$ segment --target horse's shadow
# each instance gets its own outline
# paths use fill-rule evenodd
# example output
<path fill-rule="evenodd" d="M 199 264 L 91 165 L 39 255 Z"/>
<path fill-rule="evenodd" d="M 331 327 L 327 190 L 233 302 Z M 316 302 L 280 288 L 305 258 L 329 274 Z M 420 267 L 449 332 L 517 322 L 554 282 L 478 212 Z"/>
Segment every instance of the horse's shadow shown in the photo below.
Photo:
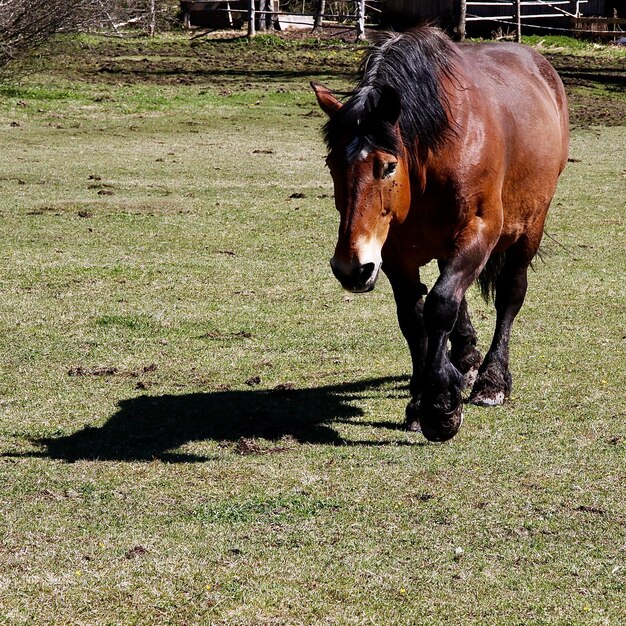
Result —
<path fill-rule="evenodd" d="M 360 381 L 347 384 L 304 389 L 227 391 L 181 395 L 141 396 L 121 401 L 117 412 L 101 427 L 87 427 L 68 436 L 35 440 L 44 450 L 33 455 L 69 461 L 91 460 L 141 461 L 159 459 L 168 462 L 204 462 L 208 457 L 176 451 L 181 446 L 190 442 L 208 440 L 228 443 L 239 441 L 243 438 L 260 438 L 277 441 L 287 436 L 301 443 L 335 445 L 384 445 L 386 441 L 365 442 L 344 440 L 332 424 L 352 421 L 364 413 L 356 403 L 370 393 L 381 394 L 394 397 L 405 394 L 406 378 L 391 377 Z M 402 428 L 399 422 L 367 423 L 371 426 L 392 429 Z"/>

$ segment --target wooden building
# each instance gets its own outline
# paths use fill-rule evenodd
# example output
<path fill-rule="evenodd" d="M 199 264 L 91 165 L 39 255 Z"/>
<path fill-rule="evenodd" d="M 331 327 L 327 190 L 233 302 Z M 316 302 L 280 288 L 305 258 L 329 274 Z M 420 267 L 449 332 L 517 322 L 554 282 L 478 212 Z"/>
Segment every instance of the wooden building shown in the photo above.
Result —
<path fill-rule="evenodd" d="M 449 26 L 457 23 L 461 4 L 456 0 L 385 0 L 382 7 L 384 21 L 395 28 L 401 30 L 424 20 L 432 20 L 443 26 Z"/>
<path fill-rule="evenodd" d="M 180 4 L 183 24 L 186 29 L 192 26 L 196 26 L 219 29 L 222 28 L 240 28 L 245 23 L 247 8 L 247 0 L 220 0 L 212 1 L 202 0 L 198 1 L 192 0 L 181 0 Z"/>

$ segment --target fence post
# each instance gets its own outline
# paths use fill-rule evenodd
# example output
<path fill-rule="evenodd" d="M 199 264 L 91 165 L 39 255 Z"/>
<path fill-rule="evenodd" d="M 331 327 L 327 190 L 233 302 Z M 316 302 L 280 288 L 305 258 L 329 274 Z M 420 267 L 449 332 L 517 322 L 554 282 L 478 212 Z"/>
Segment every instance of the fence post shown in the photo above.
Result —
<path fill-rule="evenodd" d="M 256 35 L 255 20 L 255 0 L 248 0 L 248 32 L 247 34 L 250 39 Z"/>
<path fill-rule="evenodd" d="M 455 28 L 455 39 L 459 41 L 464 41 L 466 33 L 466 13 L 467 9 L 466 4 L 466 0 L 460 0 L 459 4 L 457 24 Z"/>
<path fill-rule="evenodd" d="M 521 4 L 520 0 L 513 0 L 513 7 L 516 26 L 516 30 L 515 41 L 520 44 L 522 39 L 521 28 Z"/>
<path fill-rule="evenodd" d="M 365 0 L 357 0 L 356 15 L 357 18 L 356 23 L 356 40 L 357 42 L 365 40 Z"/>
<path fill-rule="evenodd" d="M 191 27 L 191 21 L 189 9 L 190 9 L 190 2 L 181 2 L 181 8 L 183 19 L 183 28 L 188 31 Z"/>
<path fill-rule="evenodd" d="M 150 13 L 149 32 L 150 37 L 154 37 L 156 33 L 156 0 L 150 0 Z"/>
<path fill-rule="evenodd" d="M 314 32 L 322 28 L 323 21 L 323 17 L 325 10 L 326 0 L 319 0 L 317 10 L 315 17 L 313 32 Z"/>
<path fill-rule="evenodd" d="M 267 31 L 267 15 L 268 5 L 270 0 L 259 0 L 259 31 Z"/>
<path fill-rule="evenodd" d="M 227 20 L 228 24 L 230 28 L 233 28 L 233 19 L 231 9 L 230 1 L 227 0 L 226 4 L 226 8 L 227 14 L 226 12 Z"/>

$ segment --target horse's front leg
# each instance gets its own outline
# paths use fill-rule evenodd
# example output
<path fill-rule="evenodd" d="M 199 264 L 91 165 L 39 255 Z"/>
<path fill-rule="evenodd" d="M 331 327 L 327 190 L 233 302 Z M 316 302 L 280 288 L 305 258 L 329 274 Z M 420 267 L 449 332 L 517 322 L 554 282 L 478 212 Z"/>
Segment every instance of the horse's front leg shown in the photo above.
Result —
<path fill-rule="evenodd" d="M 419 410 L 419 421 L 422 432 L 427 439 L 434 441 L 444 441 L 453 437 L 459 430 L 463 417 L 462 391 L 464 387 L 464 376 L 451 361 L 447 349 L 448 340 L 457 322 L 466 290 L 481 271 L 497 239 L 499 229 L 489 228 L 482 220 L 476 219 L 461 235 L 456 242 L 454 255 L 443 265 L 440 276 L 426 299 L 424 310 L 424 319 L 428 342 Z"/>
<path fill-rule="evenodd" d="M 415 280 L 410 280 L 394 274 L 388 273 L 396 301 L 397 313 L 400 328 L 408 344 L 412 361 L 412 374 L 409 387 L 411 398 L 406 408 L 406 427 L 413 431 L 421 431 L 419 418 L 427 347 L 428 342 L 423 312 L 427 287 L 419 281 L 419 274 Z M 476 377 L 482 358 L 475 346 L 477 342 L 476 333 L 470 320 L 466 300 L 462 298 L 456 322 L 450 336 L 451 349 L 450 358 L 452 363 L 464 377 L 464 387 L 471 387 Z"/>
<path fill-rule="evenodd" d="M 396 304 L 399 326 L 407 342 L 411 356 L 413 369 L 410 384 L 411 400 L 407 408 L 407 427 L 412 430 L 419 430 L 419 423 L 416 414 L 421 399 L 424 369 L 426 356 L 427 338 L 423 315 L 424 303 L 424 297 L 427 292 L 427 287 L 420 282 L 419 272 L 416 276 L 408 277 L 400 272 L 390 270 L 383 266 L 393 290 Z"/>

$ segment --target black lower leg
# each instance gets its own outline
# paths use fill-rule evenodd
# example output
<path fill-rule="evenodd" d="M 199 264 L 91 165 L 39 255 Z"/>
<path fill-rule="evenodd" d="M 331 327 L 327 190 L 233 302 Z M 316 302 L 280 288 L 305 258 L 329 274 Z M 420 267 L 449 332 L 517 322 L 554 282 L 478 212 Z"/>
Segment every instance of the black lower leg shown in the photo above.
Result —
<path fill-rule="evenodd" d="M 495 305 L 497 313 L 496 326 L 492 343 L 480 369 L 470 397 L 470 402 L 480 405 L 487 406 L 503 404 L 510 395 L 512 383 L 509 367 L 509 343 L 512 324 L 523 303 L 527 288 L 527 263 L 514 265 L 514 258 L 509 256 L 496 284 L 496 294 Z"/>
<path fill-rule="evenodd" d="M 465 377 L 465 385 L 469 387 L 473 383 L 482 361 L 482 356 L 476 347 L 477 343 L 477 336 L 469 315 L 467 303 L 464 297 L 460 305 L 456 323 L 450 335 L 450 359 L 453 364 Z"/>
<path fill-rule="evenodd" d="M 460 302 L 449 295 L 449 290 L 442 280 L 435 287 L 428 297 L 425 306 L 425 321 L 428 331 L 427 368 L 424 372 L 422 398 L 419 413 L 420 426 L 423 434 L 430 440 L 443 441 L 454 436 L 460 427 L 462 420 L 462 401 L 463 375 L 451 362 L 447 353 L 447 342 L 457 319 Z"/>
<path fill-rule="evenodd" d="M 412 281 L 393 274 L 388 274 L 395 298 L 399 325 L 410 351 L 413 369 L 410 384 L 410 391 L 413 399 L 419 401 L 421 394 L 421 386 L 427 347 L 427 337 L 423 318 L 424 296 L 427 292 L 426 286 L 419 281 L 419 277 Z"/>
<path fill-rule="evenodd" d="M 464 296 L 459 306 L 457 318 L 452 331 L 449 336 L 450 342 L 450 359 L 453 364 L 465 377 L 465 386 L 469 386 L 473 383 L 479 368 L 482 361 L 482 356 L 476 347 L 477 345 L 477 335 L 470 318 L 468 307 L 465 296 Z M 439 261 L 438 264 L 441 271 L 445 268 L 445 261 Z"/>

